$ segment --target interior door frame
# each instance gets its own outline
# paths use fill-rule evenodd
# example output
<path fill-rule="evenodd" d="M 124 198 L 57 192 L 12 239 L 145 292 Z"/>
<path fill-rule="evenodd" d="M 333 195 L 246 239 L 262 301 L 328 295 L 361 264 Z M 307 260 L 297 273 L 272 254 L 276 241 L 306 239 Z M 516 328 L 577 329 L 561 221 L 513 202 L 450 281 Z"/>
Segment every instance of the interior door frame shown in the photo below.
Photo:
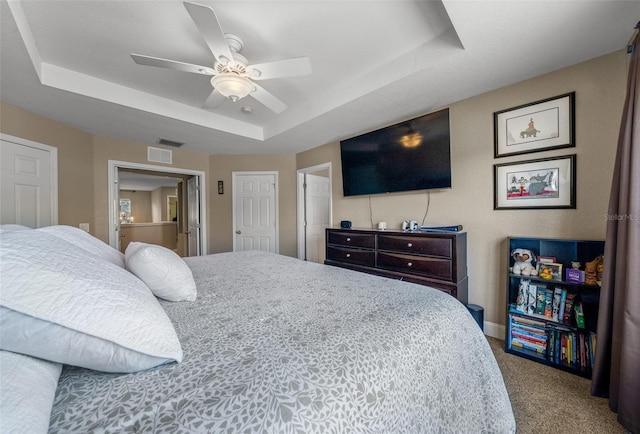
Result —
<path fill-rule="evenodd" d="M 207 255 L 207 217 L 205 172 L 197 170 L 153 165 L 123 161 L 113 160 L 108 160 L 108 198 L 109 220 L 109 244 L 115 248 L 118 248 L 118 240 L 119 220 L 113 212 L 115 204 L 118 198 L 115 191 L 119 189 L 114 176 L 116 169 L 129 169 L 148 170 L 168 174 L 198 176 L 200 186 L 199 191 L 200 213 L 200 255 Z"/>
<path fill-rule="evenodd" d="M 237 217 L 236 212 L 237 190 L 238 184 L 237 179 L 241 176 L 247 176 L 266 175 L 273 176 L 275 184 L 274 191 L 274 197 L 275 205 L 274 203 L 275 236 L 274 243 L 275 253 L 279 253 L 279 237 L 280 233 L 279 228 L 279 171 L 232 171 L 232 227 L 233 251 L 236 251 L 237 243 L 236 230 L 237 232 L 236 221 Z"/>
<path fill-rule="evenodd" d="M 51 197 L 50 201 L 51 217 L 51 225 L 58 225 L 58 153 L 57 155 L 58 148 L 53 146 L 40 143 L 3 133 L 0 133 L 0 140 L 12 143 L 21 146 L 29 147 L 48 152 L 50 157 L 50 191 Z"/>
<path fill-rule="evenodd" d="M 332 202 L 333 197 L 332 190 L 333 186 L 332 181 L 332 162 L 329 162 L 297 170 L 297 228 L 298 250 L 298 258 L 304 260 L 306 256 L 306 209 L 307 199 L 305 193 L 305 174 L 328 170 L 329 176 L 329 188 L 331 193 L 329 199 L 329 226 L 332 227 L 332 215 L 333 217 Z"/>

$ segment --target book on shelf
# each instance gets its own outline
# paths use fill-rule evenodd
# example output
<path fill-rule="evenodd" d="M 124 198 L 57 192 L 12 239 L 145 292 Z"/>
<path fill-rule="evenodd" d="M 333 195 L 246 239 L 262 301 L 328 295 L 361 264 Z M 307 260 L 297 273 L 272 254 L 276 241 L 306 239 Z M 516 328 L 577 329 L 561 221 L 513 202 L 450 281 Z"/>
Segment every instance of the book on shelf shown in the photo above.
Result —
<path fill-rule="evenodd" d="M 546 332 L 545 328 L 541 328 L 524 324 L 516 323 L 518 322 L 512 322 L 512 329 L 518 332 L 536 337 L 542 339 L 546 339 Z"/>
<path fill-rule="evenodd" d="M 574 302 L 575 294 L 571 293 L 567 293 L 565 302 L 565 306 L 563 318 L 562 322 L 565 324 L 570 324 L 571 322 L 571 318 L 573 306 Z"/>
<path fill-rule="evenodd" d="M 516 300 L 516 309 L 526 314 L 527 310 L 528 296 L 528 292 L 529 280 L 522 279 L 519 284 L 518 293 Z"/>
<path fill-rule="evenodd" d="M 538 348 L 546 349 L 547 345 L 547 340 L 543 339 L 533 336 L 520 333 L 516 331 L 512 331 L 512 341 L 517 341 L 529 344 Z"/>
<path fill-rule="evenodd" d="M 559 317 L 560 307 L 562 296 L 562 288 L 556 287 L 555 286 L 553 295 L 552 314 L 552 320 L 557 321 L 558 321 Z"/>
<path fill-rule="evenodd" d="M 546 289 L 545 287 L 540 285 L 536 285 L 536 302 L 535 313 L 539 315 L 544 315 L 545 309 L 545 295 Z"/>
<path fill-rule="evenodd" d="M 546 318 L 552 319 L 553 301 L 553 292 L 551 289 L 547 288 L 545 290 L 545 297 L 544 314 Z"/>
<path fill-rule="evenodd" d="M 519 316 L 513 316 L 513 318 L 517 318 L 518 321 L 531 321 L 530 325 L 534 325 L 540 327 L 546 327 L 545 321 L 549 320 L 543 315 L 539 315 L 534 313 L 532 314 L 526 313 L 527 317 L 528 318 L 524 318 Z M 510 313 L 518 315 L 523 314 L 522 312 L 516 310 L 514 305 L 511 305 Z"/>
<path fill-rule="evenodd" d="M 574 304 L 574 310 L 577 328 L 585 328 L 584 315 L 581 301 L 577 300 Z"/>
<path fill-rule="evenodd" d="M 538 353 L 539 355 L 546 356 L 546 348 L 540 345 L 534 344 L 527 341 L 523 341 L 516 338 L 511 338 L 511 345 L 514 347 L 531 351 Z"/>
<path fill-rule="evenodd" d="M 530 283 L 528 284 L 527 295 L 527 314 L 531 314 L 535 313 L 536 309 L 536 294 L 537 290 L 536 285 Z"/>
<path fill-rule="evenodd" d="M 567 294 L 567 290 L 562 288 L 561 293 L 561 297 L 559 310 L 558 315 L 558 321 L 563 323 L 565 307 Z"/>
<path fill-rule="evenodd" d="M 547 360 L 555 364 L 567 367 L 583 372 L 589 372 L 593 367 L 595 354 L 594 349 L 594 333 L 576 331 L 562 327 L 551 327 L 549 331 L 549 336 L 547 345 L 548 353 Z"/>

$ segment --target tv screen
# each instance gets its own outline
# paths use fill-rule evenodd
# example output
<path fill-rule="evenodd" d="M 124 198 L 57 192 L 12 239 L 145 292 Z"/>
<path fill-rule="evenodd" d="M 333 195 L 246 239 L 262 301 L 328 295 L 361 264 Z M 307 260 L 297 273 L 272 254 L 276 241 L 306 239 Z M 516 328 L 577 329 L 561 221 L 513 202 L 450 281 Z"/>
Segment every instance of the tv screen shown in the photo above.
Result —
<path fill-rule="evenodd" d="M 449 110 L 446 109 L 348 139 L 340 141 L 344 196 L 353 196 L 418 190 L 451 188 Z"/>

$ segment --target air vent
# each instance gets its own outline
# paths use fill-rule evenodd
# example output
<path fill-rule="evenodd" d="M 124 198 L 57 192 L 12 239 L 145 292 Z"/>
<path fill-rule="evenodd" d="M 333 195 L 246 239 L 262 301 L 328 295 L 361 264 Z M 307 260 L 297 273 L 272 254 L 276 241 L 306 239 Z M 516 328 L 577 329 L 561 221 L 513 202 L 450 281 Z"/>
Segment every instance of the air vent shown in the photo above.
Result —
<path fill-rule="evenodd" d="M 184 143 L 174 141 L 162 138 L 159 138 L 157 142 L 158 144 L 175 147 L 180 147 L 184 145 Z"/>
<path fill-rule="evenodd" d="M 148 149 L 148 158 L 147 156 L 149 162 L 156 162 L 168 164 L 172 164 L 172 152 L 173 151 L 149 146 Z"/>

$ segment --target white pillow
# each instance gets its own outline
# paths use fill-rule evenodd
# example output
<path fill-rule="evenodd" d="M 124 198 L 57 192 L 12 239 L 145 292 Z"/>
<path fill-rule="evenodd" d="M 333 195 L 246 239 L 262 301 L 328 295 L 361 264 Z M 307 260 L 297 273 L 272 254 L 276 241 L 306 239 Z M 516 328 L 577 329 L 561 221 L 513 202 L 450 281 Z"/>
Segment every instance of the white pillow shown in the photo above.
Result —
<path fill-rule="evenodd" d="M 2 432 L 13 433 L 47 433 L 56 390 L 62 367 L 60 364 L 6 351 L 0 351 L 0 425 Z"/>
<path fill-rule="evenodd" d="M 87 254 L 61 239 L 38 230 L 0 233 L 0 349 L 21 353 L 56 362 L 109 372 L 132 372 L 146 369 L 169 362 L 182 360 L 182 349 L 172 324 L 162 307 L 146 285 L 132 274 L 123 269 L 96 256 Z"/>
<path fill-rule="evenodd" d="M 197 296 L 197 288 L 191 270 L 180 256 L 174 252 L 162 246 L 137 242 L 131 242 L 127 247 L 125 254 L 126 267 L 146 284 L 157 297 L 170 301 L 194 301 Z"/>
<path fill-rule="evenodd" d="M 88 252 L 96 255 L 123 268 L 125 267 L 125 262 L 123 253 L 114 248 L 88 233 L 76 227 L 64 225 L 55 225 L 53 226 L 42 227 L 35 230 L 50 234 L 60 238 Z"/>
<path fill-rule="evenodd" d="M 17 224 L 3 224 L 1 225 L 0 226 L 0 232 L 5 232 L 21 230 L 32 230 L 32 228 L 25 226 Z"/>

